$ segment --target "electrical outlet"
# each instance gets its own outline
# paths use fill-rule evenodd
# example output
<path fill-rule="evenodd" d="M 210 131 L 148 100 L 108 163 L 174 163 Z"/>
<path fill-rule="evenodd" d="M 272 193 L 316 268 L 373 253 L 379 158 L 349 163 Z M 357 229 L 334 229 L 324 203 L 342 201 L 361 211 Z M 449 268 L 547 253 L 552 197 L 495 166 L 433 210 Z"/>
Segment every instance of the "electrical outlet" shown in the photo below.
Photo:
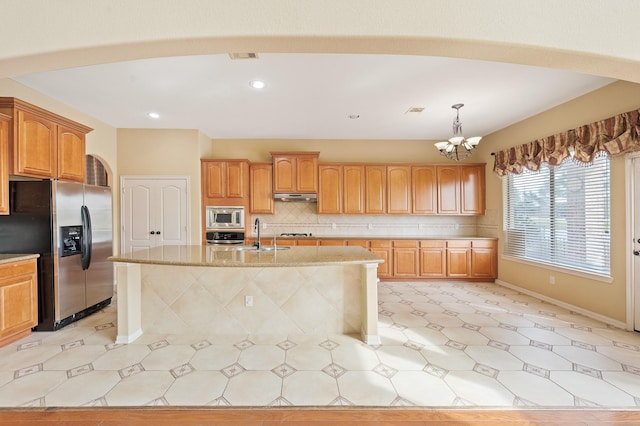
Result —
<path fill-rule="evenodd" d="M 253 305 L 253 296 L 249 295 L 246 295 L 245 298 L 245 307 L 252 307 Z"/>
<path fill-rule="evenodd" d="M 553 284 L 551 285 L 555 284 L 555 276 L 551 275 L 549 277 L 549 284 Z"/>

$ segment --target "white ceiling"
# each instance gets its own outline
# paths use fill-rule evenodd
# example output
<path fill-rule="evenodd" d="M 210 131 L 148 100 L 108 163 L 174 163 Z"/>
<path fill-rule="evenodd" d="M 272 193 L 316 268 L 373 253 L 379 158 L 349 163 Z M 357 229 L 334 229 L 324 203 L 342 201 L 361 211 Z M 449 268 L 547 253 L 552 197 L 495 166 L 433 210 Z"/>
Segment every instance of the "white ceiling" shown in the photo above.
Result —
<path fill-rule="evenodd" d="M 99 65 L 19 76 L 15 80 L 117 128 L 152 128 L 197 129 L 214 139 L 252 138 L 323 139 L 405 139 L 436 140 L 449 139 L 455 111 L 450 105 L 464 103 L 460 115 L 465 136 L 483 136 L 610 83 L 611 79 L 552 69 L 483 61 L 437 57 L 354 54 L 260 54 L 258 59 L 233 60 L 227 55 L 190 56 L 150 59 Z M 250 88 L 249 82 L 256 79 L 264 80 L 268 86 L 260 91 Z M 406 113 L 411 107 L 425 107 L 422 113 Z M 146 114 L 152 111 L 160 113 L 159 120 L 150 119 Z M 347 117 L 353 114 L 360 115 L 356 120 Z"/>

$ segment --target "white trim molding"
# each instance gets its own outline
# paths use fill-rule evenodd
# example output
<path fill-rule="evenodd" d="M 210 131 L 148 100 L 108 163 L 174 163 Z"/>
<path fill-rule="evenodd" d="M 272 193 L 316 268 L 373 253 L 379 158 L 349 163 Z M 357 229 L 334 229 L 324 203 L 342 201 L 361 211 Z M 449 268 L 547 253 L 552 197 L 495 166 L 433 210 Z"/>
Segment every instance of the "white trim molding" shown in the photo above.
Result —
<path fill-rule="evenodd" d="M 522 293 L 536 298 L 555 305 L 583 315 L 621 329 L 630 330 L 625 323 L 588 310 L 576 306 L 526 289 L 514 285 L 501 280 L 495 280 L 496 284 L 503 286 Z"/>

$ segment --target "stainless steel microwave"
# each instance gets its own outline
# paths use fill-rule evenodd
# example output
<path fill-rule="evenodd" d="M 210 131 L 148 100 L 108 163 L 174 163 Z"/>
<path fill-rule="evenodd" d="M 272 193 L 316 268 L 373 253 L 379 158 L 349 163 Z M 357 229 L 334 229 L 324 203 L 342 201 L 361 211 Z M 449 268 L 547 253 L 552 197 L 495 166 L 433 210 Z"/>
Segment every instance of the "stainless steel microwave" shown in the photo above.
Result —
<path fill-rule="evenodd" d="M 244 229 L 244 207 L 234 206 L 206 206 L 206 226 L 207 230 Z"/>

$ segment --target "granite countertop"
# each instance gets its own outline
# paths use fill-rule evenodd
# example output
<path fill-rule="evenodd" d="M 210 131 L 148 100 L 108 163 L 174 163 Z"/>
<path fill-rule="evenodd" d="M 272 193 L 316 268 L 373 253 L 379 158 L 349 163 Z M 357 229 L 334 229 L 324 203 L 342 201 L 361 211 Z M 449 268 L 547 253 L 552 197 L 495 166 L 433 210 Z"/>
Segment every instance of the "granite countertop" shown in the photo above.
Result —
<path fill-rule="evenodd" d="M 386 236 L 375 236 L 371 235 L 363 236 L 329 236 L 315 235 L 309 236 L 277 236 L 277 240 L 311 240 L 315 239 L 336 240 L 498 240 L 494 237 L 466 236 Z M 254 233 L 246 233 L 246 238 L 251 239 L 257 239 L 257 235 Z M 262 239 L 267 240 L 273 239 L 273 234 L 267 234 L 262 236 Z"/>
<path fill-rule="evenodd" d="M 4 264 L 9 263 L 37 258 L 41 255 L 37 254 L 0 254 L 0 264 Z"/>
<path fill-rule="evenodd" d="M 351 264 L 382 263 L 383 260 L 364 248 L 351 246 L 347 247 L 338 246 L 304 247 L 293 246 L 288 249 L 265 251 L 239 250 L 235 247 L 204 245 L 187 245 L 177 246 L 162 246 L 145 249 L 110 257 L 107 259 L 114 262 L 165 265 L 202 266 L 223 267 L 288 267 Z"/>

